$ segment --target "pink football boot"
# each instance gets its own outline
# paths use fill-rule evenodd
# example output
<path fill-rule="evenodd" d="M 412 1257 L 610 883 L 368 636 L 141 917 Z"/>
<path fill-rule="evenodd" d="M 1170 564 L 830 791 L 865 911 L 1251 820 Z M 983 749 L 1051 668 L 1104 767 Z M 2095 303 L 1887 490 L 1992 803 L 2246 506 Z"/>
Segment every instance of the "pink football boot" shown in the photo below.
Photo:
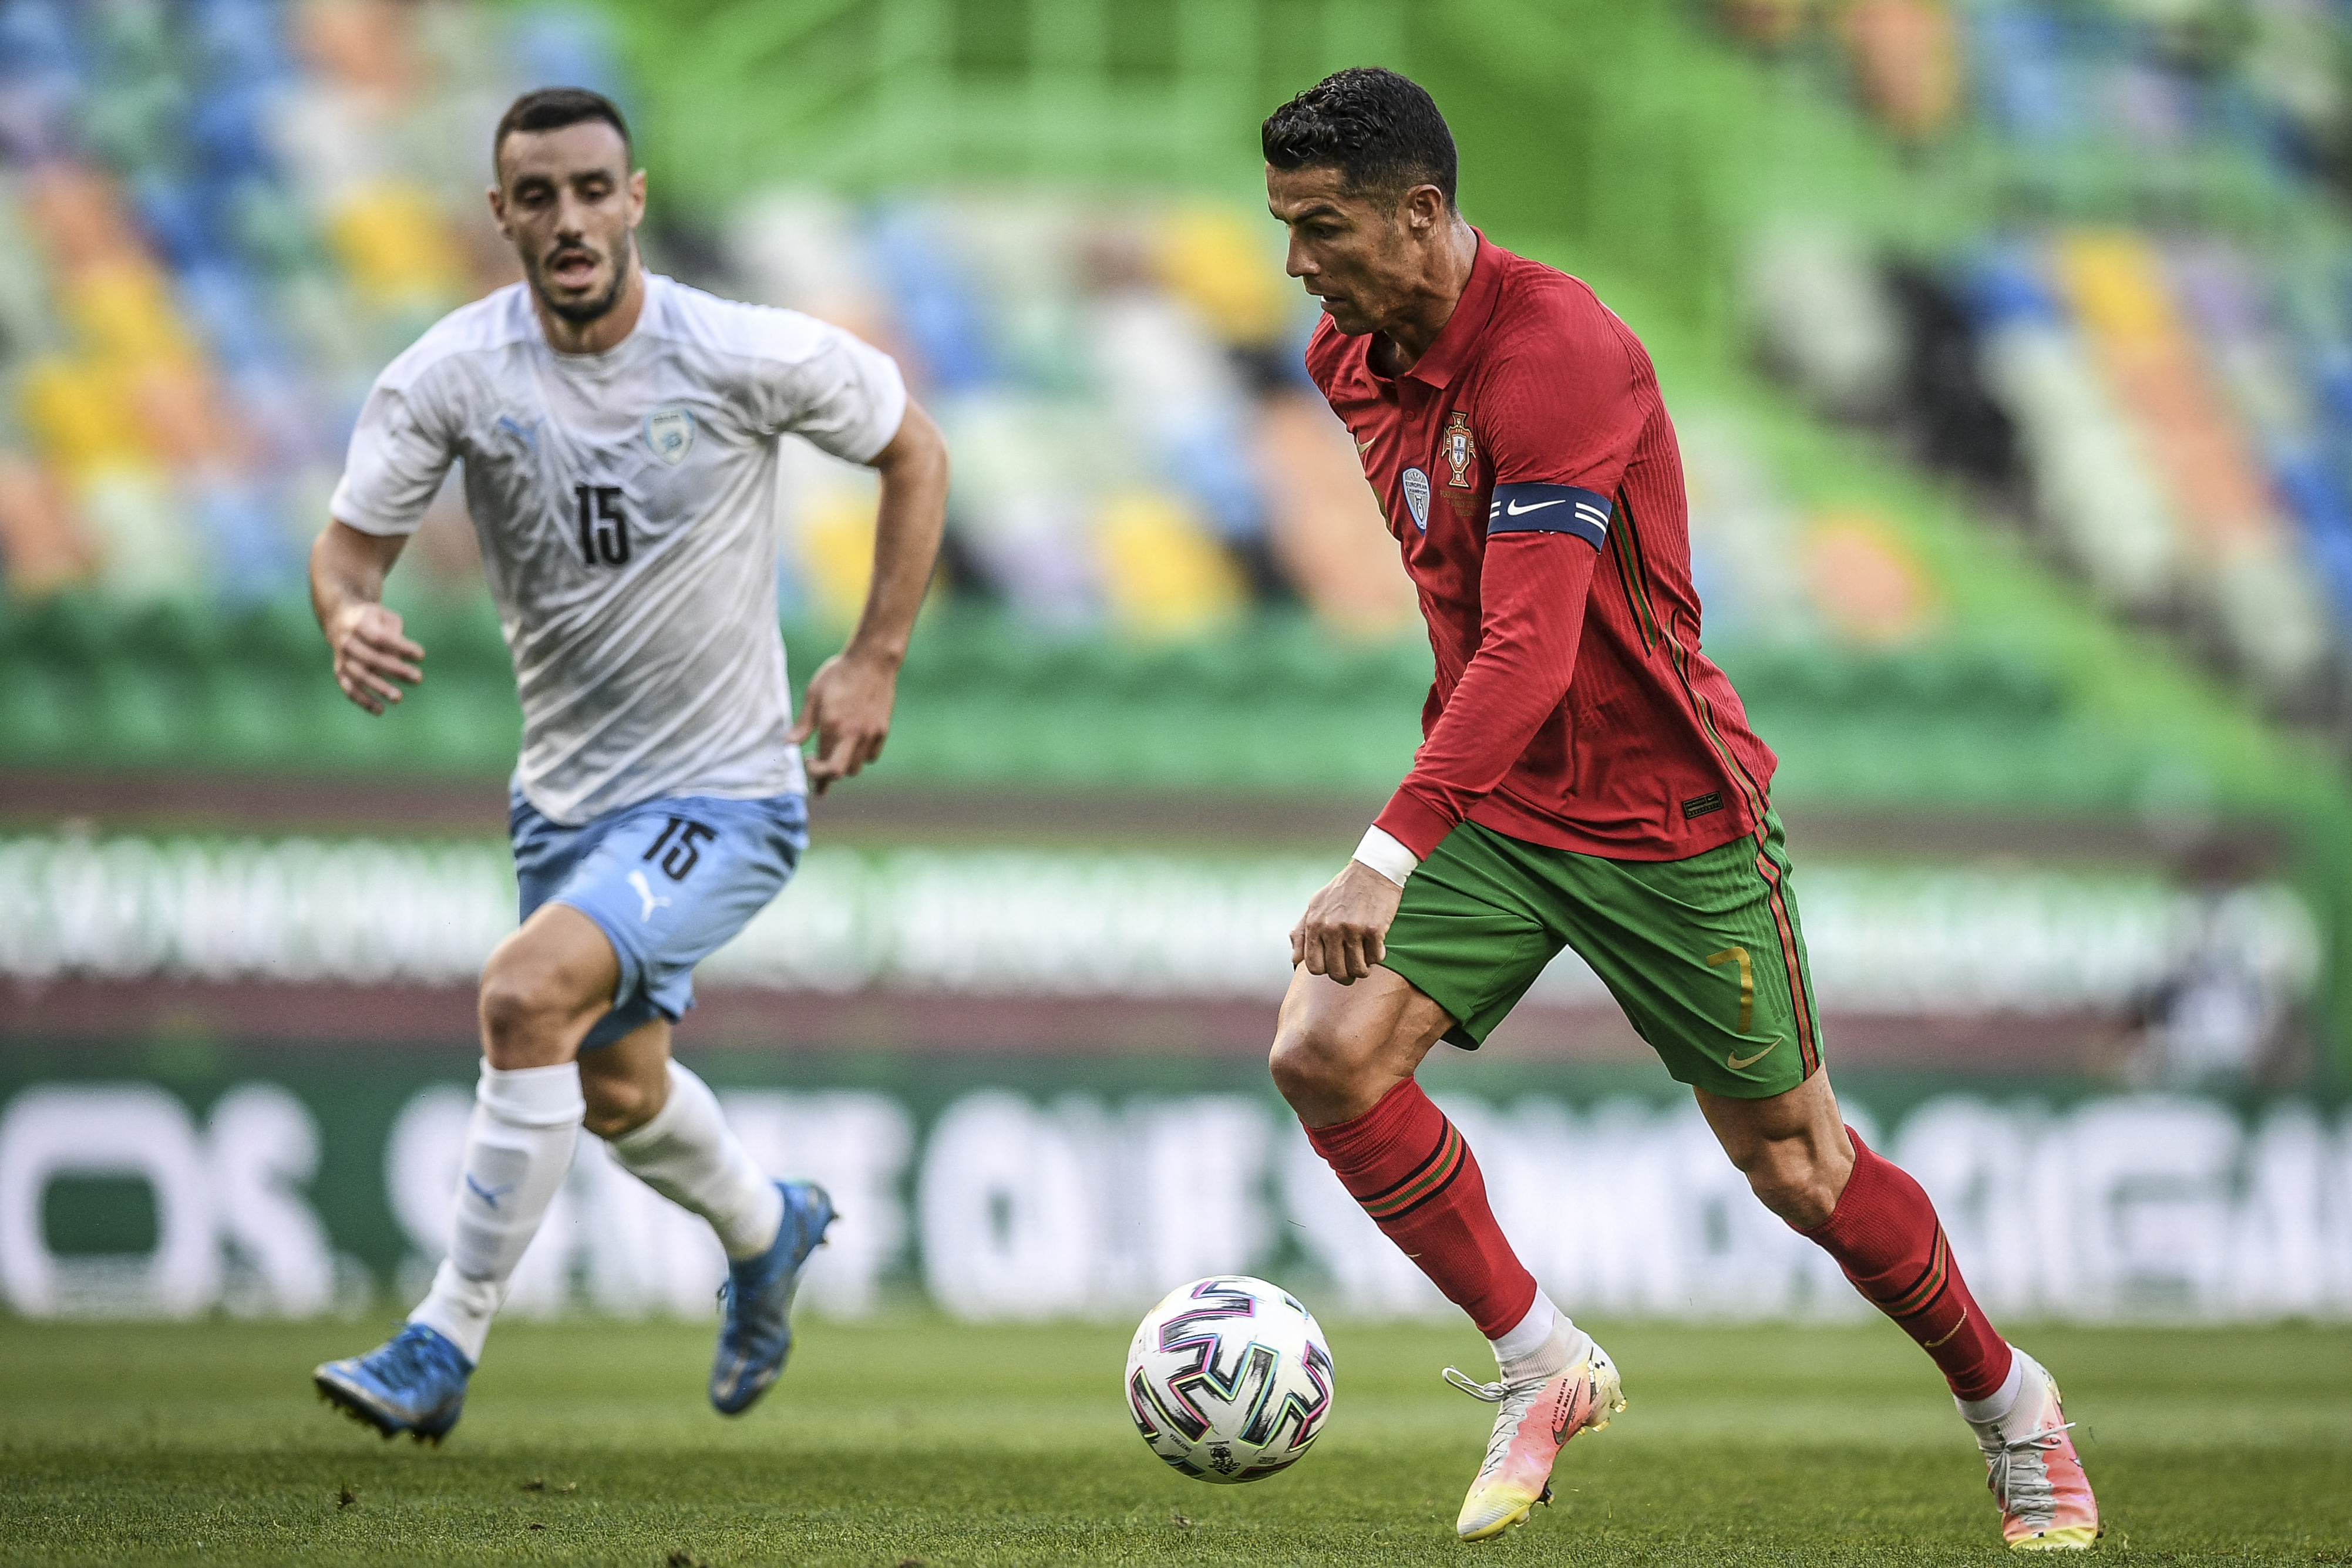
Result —
<path fill-rule="evenodd" d="M 1486 1458 L 1467 1494 L 1457 1521 L 1457 1533 L 1464 1541 L 1486 1541 L 1528 1520 L 1536 1502 L 1549 1500 L 1549 1477 L 1561 1447 L 1581 1429 L 1601 1430 L 1626 1405 L 1618 1371 L 1596 1343 L 1584 1355 L 1556 1373 L 1516 1383 L 1476 1384 L 1453 1367 L 1445 1369 L 1445 1380 L 1475 1397 L 1499 1405 Z"/>
<path fill-rule="evenodd" d="M 2057 1384 L 2047 1370 L 2018 1350 L 2024 1374 L 2017 1403 L 2006 1417 L 1971 1425 L 1989 1466 L 1988 1486 L 2001 1510 L 2004 1540 L 2013 1551 L 2087 1550 L 2101 1533 L 2095 1499 L 2069 1433 Z"/>

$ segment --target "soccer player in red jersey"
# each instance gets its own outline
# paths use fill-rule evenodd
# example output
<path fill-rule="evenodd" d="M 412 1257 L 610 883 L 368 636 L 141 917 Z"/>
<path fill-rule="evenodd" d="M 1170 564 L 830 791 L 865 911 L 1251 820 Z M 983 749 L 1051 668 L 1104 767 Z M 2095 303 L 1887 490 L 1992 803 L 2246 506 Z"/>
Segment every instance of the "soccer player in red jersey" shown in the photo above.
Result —
<path fill-rule="evenodd" d="M 1413 1078 L 1439 1040 L 1475 1049 L 1564 945 L 1579 951 L 1697 1104 L 1761 1203 L 1834 1258 L 1859 1290 L 1921 1344 L 1946 1376 L 1983 1450 L 2011 1547 L 2086 1548 L 2098 1533 L 2096 1509 L 2048 1372 L 2001 1340 L 1972 1300 L 1925 1191 L 1844 1126 L 1828 1079 L 1782 829 L 1768 795 L 1776 758 L 1751 729 L 1731 683 L 1702 653 L 1677 444 L 1648 357 L 1633 333 L 1578 279 L 1494 247 L 1457 212 L 1454 141 L 1429 94 L 1395 72 L 1351 68 L 1277 109 L 1262 128 L 1270 208 L 1289 231 L 1288 268 L 1325 310 L 1306 354 L 1309 372 L 1351 434 L 1418 594 L 1436 663 L 1415 763 L 1346 868 L 1313 898 L 1291 937 L 1295 969 L 1270 1057 L 1274 1079 L 1342 1184 L 1495 1344 L 1498 1381 L 1450 1380 L 1500 1406 L 1491 1443 L 1456 1523 L 1464 1539 L 1487 1539 L 1527 1519 L 1567 1440 L 1624 1407 L 1618 1369 L 1546 1296 L 1495 1222 L 1473 1152 Z"/>

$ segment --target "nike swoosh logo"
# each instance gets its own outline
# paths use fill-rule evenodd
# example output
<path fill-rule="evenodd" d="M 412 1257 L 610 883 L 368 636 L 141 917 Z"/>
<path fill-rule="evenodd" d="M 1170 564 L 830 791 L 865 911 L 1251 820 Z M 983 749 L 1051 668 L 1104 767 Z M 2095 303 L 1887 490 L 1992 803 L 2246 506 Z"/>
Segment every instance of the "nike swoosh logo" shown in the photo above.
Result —
<path fill-rule="evenodd" d="M 1736 1055 L 1727 1055 L 1727 1066 L 1735 1070 L 1743 1070 L 1770 1053 L 1781 1041 L 1777 1037 L 1773 1042 L 1756 1053 L 1744 1058 Z"/>
<path fill-rule="evenodd" d="M 1506 510 L 1506 516 L 1515 517 L 1547 508 L 1565 504 L 1565 499 L 1554 500 L 1523 506 L 1515 500 L 1508 503 Z"/>
<path fill-rule="evenodd" d="M 1564 1445 L 1571 1434 L 1578 1428 L 1574 1419 L 1576 1413 L 1576 1384 L 1564 1385 L 1556 1400 L 1552 1428 L 1555 1444 Z"/>
<path fill-rule="evenodd" d="M 1355 442 L 1357 451 L 1361 455 L 1368 450 L 1370 446 L 1374 444 L 1375 438 Z"/>

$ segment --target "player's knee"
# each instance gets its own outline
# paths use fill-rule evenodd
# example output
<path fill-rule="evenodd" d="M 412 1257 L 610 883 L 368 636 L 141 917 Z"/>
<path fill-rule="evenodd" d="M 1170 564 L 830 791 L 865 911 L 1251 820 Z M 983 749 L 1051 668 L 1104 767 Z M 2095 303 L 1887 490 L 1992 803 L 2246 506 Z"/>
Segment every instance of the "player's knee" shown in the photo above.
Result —
<path fill-rule="evenodd" d="M 1835 1206 L 1835 1194 L 1829 1173 L 1812 1160 L 1801 1142 L 1793 1141 L 1767 1142 L 1756 1157 L 1742 1168 L 1756 1196 L 1769 1211 L 1798 1228 L 1811 1228 L 1827 1221 Z"/>
<path fill-rule="evenodd" d="M 1269 1054 L 1269 1070 L 1277 1089 L 1293 1108 L 1303 1112 L 1349 1096 L 1363 1074 L 1363 1063 L 1356 1060 L 1335 1031 L 1316 1020 L 1297 1023 L 1286 1022 L 1278 1031 Z"/>
<path fill-rule="evenodd" d="M 494 967 L 485 973 L 479 994 L 479 1016 L 487 1038 L 493 1047 L 515 1043 L 536 1031 L 555 1014 L 551 989 L 538 976 Z"/>
<path fill-rule="evenodd" d="M 583 1009 L 577 981 L 557 966 L 535 961 L 530 955 L 502 947 L 486 967 L 479 993 L 480 1019 L 493 1061 L 510 1050 L 526 1053 L 563 1030 Z"/>

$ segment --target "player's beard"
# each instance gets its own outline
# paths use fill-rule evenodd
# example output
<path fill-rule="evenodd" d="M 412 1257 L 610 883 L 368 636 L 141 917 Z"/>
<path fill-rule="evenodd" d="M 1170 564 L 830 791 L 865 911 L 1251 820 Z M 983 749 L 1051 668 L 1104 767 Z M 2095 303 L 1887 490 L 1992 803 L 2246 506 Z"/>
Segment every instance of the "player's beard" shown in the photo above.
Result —
<path fill-rule="evenodd" d="M 534 276 L 533 283 L 540 300 L 551 313 L 574 325 L 583 325 L 597 321 L 615 308 L 627 284 L 636 262 L 634 234 L 625 232 L 612 282 L 601 298 L 566 302 L 556 300 L 540 276 Z"/>

